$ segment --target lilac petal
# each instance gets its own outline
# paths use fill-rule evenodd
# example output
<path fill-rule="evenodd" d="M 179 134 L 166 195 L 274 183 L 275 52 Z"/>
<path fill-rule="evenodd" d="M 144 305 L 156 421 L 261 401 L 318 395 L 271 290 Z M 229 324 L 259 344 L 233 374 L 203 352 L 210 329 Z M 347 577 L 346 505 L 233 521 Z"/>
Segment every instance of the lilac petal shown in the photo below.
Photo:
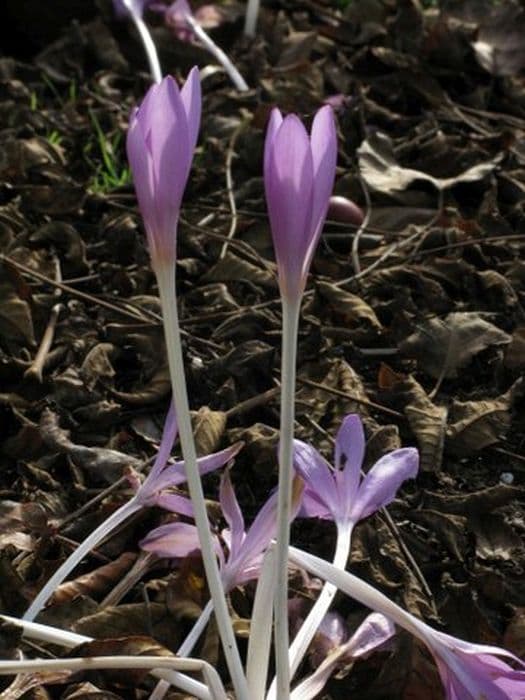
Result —
<path fill-rule="evenodd" d="M 227 448 L 216 453 L 196 459 L 200 475 L 202 476 L 215 470 L 225 465 L 236 456 L 243 446 L 243 442 L 239 442 Z M 180 484 L 186 480 L 185 466 L 184 461 L 178 461 L 173 464 L 166 467 L 159 476 L 156 483 L 157 490 Z"/>
<path fill-rule="evenodd" d="M 351 509 L 350 518 L 355 523 L 373 513 L 393 500 L 402 483 L 407 479 L 416 477 L 418 471 L 419 461 L 418 451 L 414 448 L 402 448 L 394 451 L 381 457 L 364 478 L 360 486 L 355 500 Z"/>
<path fill-rule="evenodd" d="M 331 651 L 345 643 L 348 637 L 348 626 L 340 614 L 333 612 L 327 612 L 323 618 L 311 643 L 309 649 L 309 657 L 311 665 L 315 668 L 321 664 Z"/>
<path fill-rule="evenodd" d="M 159 557 L 174 558 L 183 558 L 187 556 L 192 552 L 200 550 L 200 546 L 197 528 L 191 524 L 177 522 L 158 527 L 149 533 L 139 544 L 143 550 L 157 554 Z"/>
<path fill-rule="evenodd" d="M 167 76 L 159 85 L 155 101 L 155 112 L 151 114 L 152 121 L 151 136 L 151 150 L 155 187 L 155 193 L 160 229 L 157 234 L 175 243 L 176 228 L 182 197 L 190 168 L 192 153 L 186 114 L 177 85 L 171 76 Z"/>
<path fill-rule="evenodd" d="M 267 203 L 279 273 L 279 281 L 282 293 L 288 297 L 295 297 L 304 289 L 305 279 L 304 262 L 313 232 L 311 222 L 313 183 L 313 160 L 308 135 L 301 121 L 294 115 L 288 115 L 283 121 L 273 138 L 273 142 L 269 148 L 265 178 L 265 184 Z"/>
<path fill-rule="evenodd" d="M 384 645 L 396 632 L 394 624 L 387 618 L 383 615 L 379 613 L 371 613 L 363 622 L 345 645 L 346 649 L 345 654 L 346 658 L 359 658 L 364 656 Z"/>
<path fill-rule="evenodd" d="M 271 113 L 266 132 L 264 154 L 264 172 L 268 171 L 270 154 L 273 148 L 273 144 L 275 136 L 283 121 L 282 115 L 278 108 L 274 108 Z"/>
<path fill-rule="evenodd" d="M 382 615 L 374 613 L 369 615 L 350 640 L 332 651 L 318 667 L 315 672 L 296 687 L 291 694 L 291 700 L 311 700 L 319 694 L 330 677 L 338 667 L 349 659 L 357 658 L 370 653 L 385 643 L 395 632 L 393 625 Z"/>
<path fill-rule="evenodd" d="M 220 502 L 223 514 L 229 526 L 230 534 L 228 545 L 230 550 L 230 557 L 235 558 L 240 550 L 244 534 L 244 519 L 234 492 L 228 469 L 223 474 L 220 486 Z"/>
<path fill-rule="evenodd" d="M 188 76 L 184 85 L 181 90 L 180 94 L 182 102 L 186 115 L 189 134 L 189 142 L 191 154 L 193 154 L 197 141 L 200 124 L 201 108 L 202 97 L 199 70 L 197 67 L 193 67 Z"/>
<path fill-rule="evenodd" d="M 294 440 L 294 451 L 293 455 L 294 467 L 306 484 L 303 496 L 303 511 L 308 508 L 312 514 L 308 517 L 326 517 L 327 509 L 335 521 L 340 515 L 340 499 L 333 473 L 325 459 L 311 446 L 298 440 Z"/>
<path fill-rule="evenodd" d="M 140 110 L 136 110 L 131 118 L 126 141 L 127 156 L 131 167 L 136 194 L 148 237 L 150 248 L 155 245 L 154 234 L 158 227 L 156 221 L 155 188 L 152 164 L 146 143 L 145 135 L 138 116 Z"/>
<path fill-rule="evenodd" d="M 352 414 L 345 417 L 338 431 L 335 441 L 335 469 L 339 472 L 336 480 L 341 487 L 339 495 L 341 512 L 348 514 L 357 497 L 361 469 L 365 451 L 365 437 L 362 422 L 358 415 Z"/>
<path fill-rule="evenodd" d="M 194 517 L 194 512 L 192 503 L 190 499 L 178 494 L 161 492 L 155 494 L 149 499 L 148 504 L 150 506 L 157 506 L 163 508 L 168 511 L 192 518 Z"/>
<path fill-rule="evenodd" d="M 313 175 L 314 181 L 312 215 L 312 223 L 315 234 L 311 242 L 308 257 L 308 268 L 324 222 L 328 208 L 330 196 L 333 190 L 335 176 L 337 156 L 337 139 L 334 116 L 332 108 L 326 105 L 317 112 L 312 125 L 311 138 L 311 146 L 313 161 Z"/>
<path fill-rule="evenodd" d="M 149 489 L 150 485 L 154 488 L 154 483 L 166 465 L 170 456 L 178 431 L 178 427 L 175 410 L 174 402 L 172 400 L 164 425 L 162 437 L 156 459 L 152 468 L 141 489 L 146 493 Z"/>

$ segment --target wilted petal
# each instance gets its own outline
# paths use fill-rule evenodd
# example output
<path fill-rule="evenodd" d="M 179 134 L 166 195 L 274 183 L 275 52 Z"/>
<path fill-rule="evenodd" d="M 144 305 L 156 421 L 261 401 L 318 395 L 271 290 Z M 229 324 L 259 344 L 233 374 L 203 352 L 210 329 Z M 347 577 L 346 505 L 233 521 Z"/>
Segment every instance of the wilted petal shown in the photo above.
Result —
<path fill-rule="evenodd" d="M 226 464 L 235 457 L 242 448 L 243 444 L 241 441 L 227 448 L 216 453 L 203 457 L 197 459 L 197 465 L 201 476 L 216 470 Z M 173 464 L 166 467 L 159 476 L 156 482 L 156 486 L 157 490 L 180 484 L 186 480 L 185 466 L 184 461 L 178 461 Z"/>
<path fill-rule="evenodd" d="M 157 554 L 159 557 L 172 558 L 183 558 L 187 556 L 192 552 L 200 550 L 200 546 L 197 528 L 189 524 L 176 522 L 159 527 L 150 532 L 139 544 L 143 550 Z"/>
<path fill-rule="evenodd" d="M 381 457 L 364 478 L 360 486 L 355 500 L 351 507 L 350 518 L 355 523 L 388 504 L 394 499 L 399 488 L 406 479 L 415 478 L 418 472 L 419 460 L 418 451 L 414 448 L 403 448 L 392 452 Z"/>
<path fill-rule="evenodd" d="M 239 552 L 244 536 L 244 519 L 235 494 L 231 481 L 229 471 L 226 471 L 222 477 L 220 487 L 220 503 L 223 514 L 229 526 L 230 532 L 230 536 L 228 544 L 230 551 L 230 557 L 235 558 Z"/>
<path fill-rule="evenodd" d="M 296 687 L 291 694 L 291 700 L 310 700 L 319 694 L 330 677 L 342 663 L 347 664 L 349 660 L 367 655 L 383 646 L 395 632 L 393 624 L 382 615 L 375 613 L 369 615 L 358 629 L 347 642 L 334 649 L 317 668 L 315 672 Z"/>
<path fill-rule="evenodd" d="M 362 422 L 358 415 L 350 414 L 345 417 L 338 431 L 335 441 L 335 467 L 337 474 L 337 482 L 339 486 L 340 512 L 347 515 L 356 499 L 365 449 L 365 437 Z"/>
<path fill-rule="evenodd" d="M 155 482 L 159 475 L 166 465 L 170 456 L 177 434 L 178 428 L 174 404 L 172 400 L 164 425 L 160 446 L 153 466 L 140 491 L 145 494 L 149 492 L 149 487 Z M 136 496 L 140 498 L 140 492 Z"/>
<path fill-rule="evenodd" d="M 194 512 L 192 503 L 190 499 L 179 494 L 167 492 L 161 492 L 153 495 L 149 500 L 148 505 L 151 506 L 157 506 L 174 513 L 192 518 L 194 517 Z"/>
<path fill-rule="evenodd" d="M 335 612 L 328 612 L 323 618 L 311 643 L 309 649 L 309 656 L 311 664 L 314 668 L 320 665 L 332 650 L 342 645 L 348 639 L 348 627 L 341 615 Z"/>
<path fill-rule="evenodd" d="M 301 513 L 302 517 L 318 517 L 332 520 L 339 511 L 339 496 L 333 473 L 325 459 L 311 446 L 299 440 L 294 440 L 294 451 L 293 455 L 294 467 L 305 483 Z"/>

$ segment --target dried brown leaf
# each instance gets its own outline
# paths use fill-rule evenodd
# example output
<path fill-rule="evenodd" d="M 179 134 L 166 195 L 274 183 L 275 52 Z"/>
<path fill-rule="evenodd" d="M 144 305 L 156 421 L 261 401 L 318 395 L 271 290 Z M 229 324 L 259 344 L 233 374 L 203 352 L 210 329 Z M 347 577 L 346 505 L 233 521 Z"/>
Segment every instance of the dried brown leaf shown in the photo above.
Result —
<path fill-rule="evenodd" d="M 473 357 L 490 346 L 507 345 L 511 340 L 511 336 L 483 318 L 477 312 L 456 312 L 447 315 L 444 319 L 434 317 L 419 324 L 417 331 L 400 343 L 399 348 L 402 353 L 415 358 L 423 371 L 432 377 L 437 379 L 441 376 L 449 378 L 457 376 L 458 369 L 467 365 Z"/>
<path fill-rule="evenodd" d="M 208 406 L 203 406 L 196 412 L 192 412 L 192 420 L 196 450 L 199 456 L 209 455 L 217 449 L 225 431 L 227 418 L 225 413 L 221 411 L 212 411 Z"/>

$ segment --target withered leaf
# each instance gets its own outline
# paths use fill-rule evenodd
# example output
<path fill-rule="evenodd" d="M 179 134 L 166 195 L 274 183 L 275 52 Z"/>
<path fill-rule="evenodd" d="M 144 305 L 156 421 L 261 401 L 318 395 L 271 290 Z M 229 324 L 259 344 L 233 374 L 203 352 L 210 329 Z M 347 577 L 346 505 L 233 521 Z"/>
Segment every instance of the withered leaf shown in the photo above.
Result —
<path fill-rule="evenodd" d="M 168 657 L 173 656 L 172 652 L 147 635 L 130 635 L 123 637 L 106 637 L 82 644 L 70 650 L 69 656 L 77 657 L 120 656 L 151 656 Z M 110 678 L 111 682 L 127 687 L 139 685 L 149 672 L 146 668 L 134 670 L 127 668 L 125 669 L 104 670 L 104 676 Z"/>
<path fill-rule="evenodd" d="M 272 288 L 276 288 L 276 277 L 270 271 L 257 266 L 228 251 L 226 255 L 222 258 L 201 277 L 202 282 L 242 281 L 246 281 Z"/>
<path fill-rule="evenodd" d="M 369 186 L 377 190 L 390 194 L 404 190 L 416 181 L 420 180 L 432 183 L 438 190 L 443 190 L 460 183 L 474 182 L 480 180 L 492 171 L 501 159 L 500 155 L 484 163 L 480 163 L 469 168 L 453 177 L 443 178 L 437 178 L 418 170 L 400 166 L 396 161 L 391 139 L 385 133 L 377 132 L 362 142 L 358 150 L 359 166 L 361 174 Z"/>
<path fill-rule="evenodd" d="M 341 322 L 353 326 L 362 321 L 366 322 L 376 330 L 380 330 L 382 327 L 373 309 L 360 297 L 344 290 L 328 282 L 319 281 L 316 286 L 319 294 L 322 299 L 327 302 L 333 314 L 341 320 Z"/>
<path fill-rule="evenodd" d="M 523 46 L 523 37 L 525 30 L 525 13 L 523 9 L 511 3 L 505 3 L 500 6 L 494 6 L 489 14 L 484 19 L 480 27 L 477 39 L 472 45 L 478 62 L 486 71 L 495 76 L 508 76 L 517 75 L 525 66 L 525 50 Z"/>
<path fill-rule="evenodd" d="M 462 402 L 458 400 L 453 401 L 450 411 L 449 424 L 447 428 L 447 447 L 458 454 L 469 454 L 500 441 L 505 435 L 511 423 L 510 408 L 510 399 L 508 393 L 494 399 Z"/>
<path fill-rule="evenodd" d="M 483 318 L 477 312 L 457 312 L 448 314 L 444 319 L 434 317 L 418 324 L 418 330 L 400 343 L 399 348 L 402 353 L 415 358 L 423 371 L 435 379 L 443 375 L 448 378 L 457 376 L 458 369 L 467 365 L 475 355 L 491 346 L 505 345 L 511 342 L 511 336 Z"/>
<path fill-rule="evenodd" d="M 203 406 L 196 412 L 192 412 L 192 420 L 196 450 L 198 455 L 202 456 L 210 454 L 216 450 L 224 433 L 226 426 L 226 414 L 221 411 L 212 411 L 208 406 Z"/>
<path fill-rule="evenodd" d="M 475 533 L 476 539 L 476 552 L 479 557 L 483 559 L 495 560 L 510 560 L 514 558 L 517 550 L 523 546 L 522 540 L 509 524 L 507 524 L 499 513 L 489 513 L 485 512 L 478 515 L 471 515 L 469 518 L 469 527 Z"/>
<path fill-rule="evenodd" d="M 108 607 L 101 611 L 78 620 L 73 627 L 76 632 L 100 639 L 107 639 L 140 635 L 147 635 L 153 633 L 155 639 L 161 644 L 174 651 L 179 647 L 185 631 L 178 628 L 165 605 L 160 603 L 118 605 L 117 607 Z"/>
<path fill-rule="evenodd" d="M 119 581 L 122 577 L 131 567 L 137 556 L 135 553 L 125 552 L 115 560 L 73 580 L 61 584 L 54 593 L 52 600 L 53 604 L 62 604 L 75 597 L 80 595 L 84 595 L 93 597 L 99 594 L 103 594 Z"/>

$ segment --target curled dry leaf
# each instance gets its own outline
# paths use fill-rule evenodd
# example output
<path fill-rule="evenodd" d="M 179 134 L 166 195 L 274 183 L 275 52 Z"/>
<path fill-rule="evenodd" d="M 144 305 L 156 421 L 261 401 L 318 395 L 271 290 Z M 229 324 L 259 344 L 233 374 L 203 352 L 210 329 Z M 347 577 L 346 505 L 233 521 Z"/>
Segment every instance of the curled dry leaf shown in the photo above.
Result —
<path fill-rule="evenodd" d="M 70 650 L 69 656 L 74 657 L 123 656 L 153 656 L 166 657 L 174 655 L 170 651 L 149 636 L 135 635 L 123 637 L 98 639 L 90 642 L 86 642 Z M 139 669 L 135 670 L 127 668 L 126 669 L 104 670 L 104 676 L 110 678 L 112 682 L 129 688 L 140 684 L 149 671 L 145 669 Z"/>
<path fill-rule="evenodd" d="M 226 255 L 222 258 L 201 277 L 202 282 L 247 281 L 274 289 L 277 285 L 275 275 L 267 269 L 255 265 L 228 251 Z"/>
<path fill-rule="evenodd" d="M 130 569 L 137 557 L 136 553 L 125 552 L 115 560 L 73 580 L 60 585 L 53 595 L 52 600 L 53 604 L 62 604 L 75 597 L 82 595 L 94 597 L 100 594 L 105 593 L 113 587 L 126 573 Z"/>
<path fill-rule="evenodd" d="M 523 38 L 525 30 L 525 13 L 523 9 L 511 3 L 504 3 L 500 6 L 494 6 L 489 14 L 485 18 L 480 27 L 477 39 L 472 45 L 476 58 L 481 66 L 493 76 L 510 76 L 517 75 L 525 66 L 525 49 L 523 43 Z"/>
<path fill-rule="evenodd" d="M 121 476 L 125 470 L 131 467 L 137 469 L 143 465 L 141 461 L 129 455 L 110 449 L 77 445 L 70 440 L 69 432 L 59 427 L 58 416 L 49 409 L 45 409 L 42 413 L 40 421 L 40 430 L 44 441 L 50 448 L 68 455 L 74 462 L 78 466 L 92 472 L 98 477 L 112 483 Z"/>
<path fill-rule="evenodd" d="M 437 379 L 442 376 L 449 378 L 457 376 L 458 369 L 467 365 L 473 357 L 490 346 L 507 345 L 511 340 L 511 336 L 483 318 L 477 312 L 457 312 L 449 314 L 443 319 L 434 317 L 418 324 L 418 330 L 399 344 L 400 352 L 417 360 L 420 367 L 430 376 Z"/>
<path fill-rule="evenodd" d="M 414 182 L 420 180 L 432 183 L 438 190 L 443 190 L 458 184 L 479 181 L 492 171 L 500 160 L 501 156 L 473 166 L 453 177 L 443 178 L 434 177 L 421 171 L 400 166 L 396 160 L 391 139 L 385 133 L 377 132 L 363 141 L 358 150 L 359 166 L 361 174 L 368 185 L 374 189 L 390 194 L 404 190 Z"/>
<path fill-rule="evenodd" d="M 328 304 L 331 313 L 343 323 L 350 326 L 356 326 L 361 322 L 365 322 L 373 328 L 379 331 L 382 327 L 373 309 L 360 297 L 344 290 L 328 282 L 319 281 L 316 286 L 319 295 L 324 302 Z"/>
<path fill-rule="evenodd" d="M 204 456 L 213 453 L 218 447 L 224 433 L 226 426 L 226 414 L 221 411 L 212 411 L 208 406 L 203 406 L 196 412 L 192 412 L 192 419 L 196 449 L 199 456 Z"/>

